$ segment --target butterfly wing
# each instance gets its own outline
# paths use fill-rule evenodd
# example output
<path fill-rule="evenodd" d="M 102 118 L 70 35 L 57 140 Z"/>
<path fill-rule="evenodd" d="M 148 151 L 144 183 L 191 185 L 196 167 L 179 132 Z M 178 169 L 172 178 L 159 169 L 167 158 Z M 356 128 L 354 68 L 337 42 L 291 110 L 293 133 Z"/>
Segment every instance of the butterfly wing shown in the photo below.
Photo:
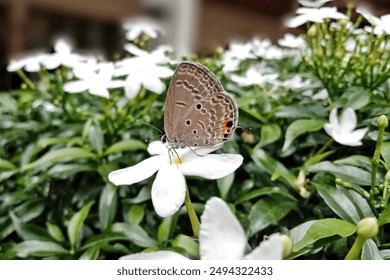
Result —
<path fill-rule="evenodd" d="M 206 68 L 199 64 L 188 62 L 184 62 L 179 65 L 174 74 L 169 88 L 168 93 L 164 118 L 164 126 L 168 141 L 171 145 L 176 147 L 197 146 L 205 146 L 214 145 L 228 139 L 231 135 L 237 126 L 238 118 L 238 111 L 237 106 L 233 98 L 227 93 L 225 93 L 221 84 L 217 78 Z"/>

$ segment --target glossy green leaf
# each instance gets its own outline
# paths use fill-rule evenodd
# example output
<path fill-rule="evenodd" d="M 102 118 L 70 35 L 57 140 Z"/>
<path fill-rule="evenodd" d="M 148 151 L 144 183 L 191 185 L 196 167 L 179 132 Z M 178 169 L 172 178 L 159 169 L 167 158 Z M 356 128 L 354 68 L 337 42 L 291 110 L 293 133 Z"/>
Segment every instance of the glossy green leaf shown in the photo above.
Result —
<path fill-rule="evenodd" d="M 18 236 L 24 240 L 36 240 L 47 241 L 51 241 L 50 237 L 46 234 L 45 230 L 36 225 L 23 223 L 22 222 L 13 212 L 10 212 L 10 216 Z"/>
<path fill-rule="evenodd" d="M 285 141 L 283 146 L 282 151 L 286 151 L 289 147 L 294 139 L 296 138 L 302 134 L 308 132 L 312 132 L 320 130 L 326 122 L 326 120 L 320 119 L 303 119 L 301 120 L 297 120 L 290 124 L 287 129 L 285 137 Z"/>
<path fill-rule="evenodd" d="M 192 238 L 182 234 L 179 234 L 172 242 L 172 246 L 175 247 L 181 248 L 182 249 L 188 254 L 196 258 L 199 258 L 199 246 L 197 242 Z"/>
<path fill-rule="evenodd" d="M 68 147 L 70 148 L 63 148 L 55 150 L 50 151 L 37 160 L 31 163 L 27 164 L 22 167 L 22 170 L 25 170 L 37 167 L 38 166 L 44 164 L 57 162 L 70 159 L 74 160 L 76 159 L 91 158 L 95 157 L 95 155 L 87 150 L 86 150 L 82 148 Z"/>
<path fill-rule="evenodd" d="M 117 212 L 118 203 L 117 188 L 116 186 L 110 185 L 106 185 L 101 193 L 101 195 L 99 201 L 99 216 L 100 226 L 102 230 L 104 230 L 110 227 L 113 222 L 115 216 Z"/>
<path fill-rule="evenodd" d="M 97 124 L 93 122 L 92 121 L 91 125 L 86 125 L 86 132 L 88 136 L 88 140 L 91 146 L 93 151 L 95 151 L 99 154 L 101 154 L 103 150 L 104 145 L 104 141 L 103 132 L 100 126 Z"/>
<path fill-rule="evenodd" d="M 94 260 L 98 259 L 100 252 L 100 248 L 99 246 L 95 246 L 88 249 L 80 256 L 79 260 Z"/>
<path fill-rule="evenodd" d="M 294 201 L 288 200 L 284 196 L 276 196 L 262 198 L 253 206 L 249 215 L 249 235 L 251 236 L 264 229 L 270 225 L 276 224 L 280 220 L 286 216 L 292 209 L 296 207 L 296 203 Z"/>
<path fill-rule="evenodd" d="M 28 240 L 29 241 L 24 241 L 18 244 L 16 250 L 18 257 L 22 258 L 31 257 L 52 257 L 57 255 L 61 256 L 62 255 L 69 255 L 69 251 L 64 248 L 58 244 L 53 242 L 46 241 Z"/>
<path fill-rule="evenodd" d="M 366 89 L 358 87 L 352 87 L 347 89 L 335 103 L 336 107 L 348 108 L 349 107 L 353 108 L 354 110 L 358 110 L 369 104 L 371 95 L 369 91 Z"/>
<path fill-rule="evenodd" d="M 107 149 L 104 154 L 106 155 L 111 154 L 113 154 L 126 151 L 145 150 L 147 146 L 144 142 L 138 140 L 130 139 L 126 139 L 128 140 L 123 140 L 114 144 Z"/>
<path fill-rule="evenodd" d="M 233 173 L 230 174 L 224 177 L 217 180 L 217 185 L 220 193 L 220 197 L 226 200 L 226 199 L 231 187 L 232 187 L 235 175 L 234 171 Z"/>
<path fill-rule="evenodd" d="M 277 195 L 285 196 L 289 199 L 295 201 L 297 200 L 287 192 L 282 190 L 281 188 L 275 187 L 264 187 L 262 188 L 253 190 L 239 195 L 236 200 L 234 204 L 240 204 L 246 201 L 263 196 L 268 195 L 279 194 Z"/>
<path fill-rule="evenodd" d="M 378 247 L 372 239 L 368 239 L 364 244 L 362 250 L 361 256 L 361 260 L 383 260 L 383 258 L 378 248 Z"/>
<path fill-rule="evenodd" d="M 371 184 L 371 173 L 357 167 L 348 165 L 336 165 L 329 161 L 324 161 L 317 164 L 308 167 L 307 170 L 314 173 L 319 172 L 326 172 L 332 174 L 337 177 L 338 177 L 347 182 L 353 184 L 368 186 Z"/>
<path fill-rule="evenodd" d="M 134 205 L 130 207 L 128 214 L 128 221 L 131 223 L 135 224 L 139 224 L 143 219 L 145 214 L 145 210 L 144 205 Z"/>
<path fill-rule="evenodd" d="M 138 225 L 129 223 L 117 223 L 112 226 L 112 230 L 115 232 L 118 232 L 123 234 L 133 243 L 142 248 L 153 247 L 157 246 L 157 242 L 149 237 L 149 236 L 143 228 Z"/>
<path fill-rule="evenodd" d="M 84 223 L 84 222 L 88 215 L 91 208 L 94 203 L 94 201 L 92 201 L 80 209 L 77 213 L 75 213 L 71 219 L 67 228 L 67 231 L 70 245 L 72 249 L 74 248 L 78 238 L 81 229 Z"/>
<path fill-rule="evenodd" d="M 46 224 L 47 230 L 50 236 L 54 239 L 59 242 L 64 242 L 65 240 L 65 238 L 61 229 L 61 228 L 56 225 L 49 222 L 46 222 Z"/>
<path fill-rule="evenodd" d="M 277 173 L 277 179 L 281 181 L 294 190 L 296 189 L 294 180 L 295 176 L 291 174 L 289 170 L 281 163 L 276 160 L 270 155 L 263 150 L 261 149 L 257 149 L 255 148 L 252 153 L 251 157 L 256 164 L 271 176 Z"/>
<path fill-rule="evenodd" d="M 390 165 L 390 142 L 384 142 L 382 145 L 381 154 L 385 162 L 389 167 Z"/>
<path fill-rule="evenodd" d="M 354 191 L 350 191 L 342 187 L 337 185 L 321 184 L 316 182 L 312 182 L 313 186 L 315 187 L 319 194 L 324 200 L 327 205 L 341 218 L 346 221 L 357 224 L 361 219 L 368 217 L 375 217 L 367 201 Z"/>
<path fill-rule="evenodd" d="M 266 124 L 261 127 L 260 140 L 258 147 L 260 148 L 275 142 L 275 141 L 279 140 L 282 134 L 281 131 L 280 126 L 276 124 Z"/>
<path fill-rule="evenodd" d="M 96 234 L 89 238 L 85 243 L 79 250 L 81 251 L 89 249 L 89 248 L 98 247 L 105 246 L 103 245 L 110 243 L 108 242 L 123 241 L 128 241 L 128 238 L 124 233 L 120 232 L 112 232 L 108 231 L 100 234 Z"/>
<path fill-rule="evenodd" d="M 382 225 L 390 223 L 390 205 L 389 203 L 386 207 L 381 213 L 378 219 L 378 226 L 382 226 Z"/>
<path fill-rule="evenodd" d="M 294 244 L 293 251 L 298 251 L 304 248 L 304 247 L 308 246 L 321 239 L 336 235 L 343 237 L 348 237 L 356 232 L 356 225 L 350 223 L 342 220 L 336 219 L 328 218 L 324 219 L 318 220 L 311 224 L 303 238 Z"/>
<path fill-rule="evenodd" d="M 173 216 L 169 216 L 171 217 L 164 218 L 158 229 L 157 234 L 158 245 L 159 244 L 164 244 L 169 239 L 171 232 L 172 226 L 174 222 L 174 220 Z"/>
<path fill-rule="evenodd" d="M 4 159 L 1 159 L 0 157 L 0 170 L 12 170 L 17 168 L 13 163 Z"/>

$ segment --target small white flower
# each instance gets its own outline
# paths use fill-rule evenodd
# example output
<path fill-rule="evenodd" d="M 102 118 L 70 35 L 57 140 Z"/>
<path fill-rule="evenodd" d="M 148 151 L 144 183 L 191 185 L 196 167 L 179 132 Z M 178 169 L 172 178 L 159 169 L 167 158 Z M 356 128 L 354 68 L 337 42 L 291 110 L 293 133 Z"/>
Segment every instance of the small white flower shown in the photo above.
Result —
<path fill-rule="evenodd" d="M 302 37 L 298 36 L 296 36 L 290 33 L 286 33 L 283 38 L 282 38 L 278 40 L 278 44 L 283 47 L 285 47 L 295 49 L 303 48 L 306 45 L 304 40 Z"/>
<path fill-rule="evenodd" d="M 337 108 L 333 108 L 331 112 L 329 118 L 329 123 L 324 124 L 324 128 L 328 135 L 332 137 L 335 141 L 343 145 L 350 146 L 357 146 L 362 145 L 361 141 L 365 135 L 368 130 L 368 128 L 359 129 L 355 130 L 357 123 L 357 118 L 355 112 L 352 108 L 346 108 L 343 112 L 339 121 L 337 114 Z"/>
<path fill-rule="evenodd" d="M 84 65 L 78 65 L 78 67 L 73 69 L 74 75 L 81 80 L 68 82 L 64 86 L 64 91 L 71 93 L 77 93 L 82 92 L 88 90 L 90 94 L 102 97 L 109 98 L 109 93 L 108 89 L 111 88 L 123 87 L 125 82 L 118 80 L 112 80 L 113 75 L 114 71 L 114 66 L 111 62 L 98 65 L 95 67 L 88 68 L 88 64 Z M 94 72 L 95 68 L 97 68 L 99 72 Z"/>
<path fill-rule="evenodd" d="M 73 53 L 72 52 L 72 46 L 67 40 L 63 39 L 59 39 L 55 42 L 54 49 L 54 53 L 50 54 L 46 60 L 42 62 L 43 65 L 46 69 L 51 70 L 56 68 L 62 65 L 68 67 L 72 68 L 76 66 L 81 62 L 88 60 L 88 57 Z"/>
<path fill-rule="evenodd" d="M 149 19 L 145 18 L 136 18 L 134 19 L 130 19 L 126 21 L 122 24 L 122 27 L 127 31 L 126 36 L 126 38 L 130 41 L 132 41 L 139 37 L 143 34 L 145 34 L 152 38 L 157 38 L 158 34 L 158 31 L 162 33 L 162 29 L 159 27 L 157 23 Z"/>
<path fill-rule="evenodd" d="M 283 246 L 281 237 L 278 233 L 272 235 L 249 253 L 245 255 L 245 249 L 247 242 L 247 237 L 242 227 L 237 219 L 231 211 L 225 201 L 216 197 L 212 197 L 206 203 L 204 212 L 201 218 L 199 237 L 200 259 L 205 260 L 283 260 Z M 157 251 L 159 252 L 133 254 L 120 258 L 123 260 L 142 260 L 161 259 L 159 260 L 185 259 L 181 254 L 169 251 Z"/>
<path fill-rule="evenodd" d="M 36 72 L 40 71 L 41 67 L 41 63 L 47 59 L 49 55 L 44 53 L 38 53 L 34 54 L 28 54 L 25 56 L 19 59 L 12 59 L 7 67 L 7 71 L 12 72 L 18 71 L 19 70 L 23 68 L 27 71 L 30 72 Z"/>
<path fill-rule="evenodd" d="M 231 80 L 235 82 L 239 85 L 241 86 L 262 85 L 266 83 L 272 83 L 277 79 L 278 75 L 278 74 L 274 73 L 270 73 L 270 70 L 264 65 L 266 64 L 258 64 L 260 65 L 256 65 L 249 67 L 244 76 L 235 75 L 235 74 L 231 75 Z"/>
<path fill-rule="evenodd" d="M 114 185 L 130 185 L 141 181 L 158 172 L 152 187 L 152 201 L 156 213 L 162 217 L 172 216 L 181 207 L 184 201 L 186 190 L 185 175 L 192 176 L 199 176 L 208 179 L 216 179 L 221 178 L 235 171 L 242 163 L 243 157 L 237 154 L 208 154 L 220 148 L 224 144 L 220 144 L 210 147 L 199 147 L 176 149 L 172 152 L 167 145 L 159 141 L 151 142 L 148 148 L 148 152 L 153 156 L 141 162 L 134 166 L 114 171 L 109 174 L 108 178 Z"/>
<path fill-rule="evenodd" d="M 287 80 L 280 82 L 280 85 L 287 88 L 295 90 L 307 87 L 308 86 L 311 84 L 311 80 L 308 79 L 308 80 L 303 81 L 301 76 L 299 75 L 294 75 L 293 77 Z"/>
<path fill-rule="evenodd" d="M 293 28 L 297 27 L 307 22 L 315 22 L 320 23 L 324 22 L 325 19 L 348 19 L 347 16 L 339 12 L 337 12 L 337 8 L 335 7 L 323 7 L 318 9 L 314 8 L 301 8 L 297 9 L 297 14 L 299 15 L 295 17 L 288 20 L 286 24 L 288 27 Z"/>
<path fill-rule="evenodd" d="M 140 49 L 131 44 L 126 45 L 126 50 L 135 55 L 134 57 L 124 59 L 116 63 L 117 68 L 114 75 L 117 76 L 127 76 L 125 83 L 125 92 L 128 99 L 133 99 L 137 95 L 141 88 L 141 86 L 149 90 L 159 94 L 165 90 L 165 84 L 160 80 L 163 78 L 167 78 L 173 75 L 173 70 L 165 66 L 159 65 L 166 62 L 167 58 L 165 54 L 168 49 L 167 47 L 160 47 L 150 53 Z"/>
<path fill-rule="evenodd" d="M 332 1 L 334 0 L 298 0 L 299 3 L 303 6 L 311 8 L 318 8 L 322 6 L 323 5 L 328 2 Z"/>
<path fill-rule="evenodd" d="M 229 48 L 226 52 L 225 50 L 224 56 L 241 61 L 248 59 L 255 58 L 255 56 L 252 51 L 253 47 L 251 43 L 249 42 L 245 43 L 233 42 L 229 44 Z"/>

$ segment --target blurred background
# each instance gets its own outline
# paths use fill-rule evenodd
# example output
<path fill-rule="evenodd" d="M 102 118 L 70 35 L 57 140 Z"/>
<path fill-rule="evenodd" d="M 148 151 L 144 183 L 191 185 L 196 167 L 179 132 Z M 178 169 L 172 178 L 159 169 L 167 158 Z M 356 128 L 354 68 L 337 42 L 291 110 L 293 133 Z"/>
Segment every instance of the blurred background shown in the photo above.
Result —
<path fill-rule="evenodd" d="M 202 54 L 209 54 L 218 46 L 226 47 L 229 42 L 233 40 L 244 41 L 254 36 L 260 36 L 269 38 L 274 42 L 288 32 L 297 34 L 305 29 L 289 30 L 283 24 L 286 18 L 295 14 L 295 10 L 299 6 L 296 0 L 68 0 L 64 1 L 52 0 L 0 0 L 0 89 L 11 89 L 19 86 L 17 75 L 6 72 L 6 67 L 10 59 L 31 50 L 51 51 L 54 39 L 60 36 L 64 36 L 72 40 L 74 47 L 77 51 L 87 50 L 100 53 L 109 59 L 113 58 L 114 54 L 123 53 L 123 45 L 126 41 L 124 31 L 121 25 L 124 20 L 142 16 L 146 16 L 159 21 L 166 34 L 153 41 L 154 45 L 165 43 L 171 44 L 180 56 L 194 52 Z M 339 10 L 345 12 L 348 3 L 368 6 L 374 14 L 381 15 L 390 13 L 390 0 L 336 0 L 326 5 L 337 6 Z"/>

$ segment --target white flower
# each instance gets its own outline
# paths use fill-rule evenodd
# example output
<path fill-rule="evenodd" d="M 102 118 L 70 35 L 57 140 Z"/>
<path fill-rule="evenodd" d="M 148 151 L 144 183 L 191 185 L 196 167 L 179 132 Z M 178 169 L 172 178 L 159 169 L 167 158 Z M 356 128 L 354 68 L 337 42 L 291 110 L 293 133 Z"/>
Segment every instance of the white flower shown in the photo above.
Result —
<path fill-rule="evenodd" d="M 363 7 L 356 8 L 356 12 L 360 13 L 370 24 L 374 26 L 374 28 L 373 29 L 365 28 L 366 30 L 374 33 L 375 34 L 380 35 L 384 32 L 388 34 L 390 34 L 390 14 L 382 16 L 379 18 L 371 14 L 369 10 Z"/>
<path fill-rule="evenodd" d="M 30 72 L 36 72 L 40 71 L 42 62 L 47 59 L 48 55 L 49 54 L 41 53 L 37 53 L 35 54 L 29 54 L 19 59 L 12 59 L 7 67 L 7 71 L 12 72 L 18 71 L 19 70 L 23 68 L 27 71 Z"/>
<path fill-rule="evenodd" d="M 298 16 L 295 17 L 288 20 L 286 24 L 288 27 L 293 28 L 297 27 L 307 22 L 315 22 L 320 23 L 324 22 L 324 19 L 347 19 L 347 16 L 339 12 L 337 12 L 337 8 L 335 7 L 323 7 L 318 9 L 314 8 L 301 8 L 297 9 Z"/>
<path fill-rule="evenodd" d="M 308 86 L 311 84 L 311 80 L 308 79 L 308 80 L 303 81 L 301 76 L 299 75 L 294 75 L 293 77 L 287 80 L 280 82 L 279 82 L 281 86 L 291 89 L 300 89 Z"/>
<path fill-rule="evenodd" d="M 200 257 L 203 260 L 239 260 L 243 259 L 248 260 L 281 260 L 283 257 L 283 249 L 281 236 L 277 234 L 272 235 L 249 253 L 245 255 L 245 249 L 247 242 L 247 237 L 242 227 L 237 219 L 233 214 L 226 203 L 222 199 L 215 197 L 211 197 L 206 203 L 204 212 L 201 218 L 199 237 Z M 150 253 L 141 253 L 125 256 L 121 258 L 122 260 L 159 259 L 163 260 L 184 259 L 184 257 L 177 253 L 169 251 L 159 251 Z"/>
<path fill-rule="evenodd" d="M 90 94 L 102 97 L 109 98 L 109 93 L 108 89 L 111 88 L 123 87 L 125 82 L 117 80 L 112 80 L 113 75 L 114 71 L 114 65 L 111 63 L 106 63 L 95 66 L 97 67 L 88 67 L 88 64 L 84 65 L 79 65 L 75 68 L 73 70 L 75 76 L 81 80 L 68 82 L 64 86 L 64 91 L 71 93 L 77 93 L 82 92 L 88 90 Z M 99 72 L 94 72 L 95 68 L 97 68 Z"/>
<path fill-rule="evenodd" d="M 252 66 L 246 71 L 245 76 L 233 75 L 231 75 L 231 80 L 235 82 L 239 85 L 241 86 L 262 85 L 266 83 L 272 83 L 277 79 L 278 75 L 278 74 L 274 73 L 270 73 L 268 68 L 266 68 L 265 64 L 258 64 L 260 65 L 256 65 Z"/>
<path fill-rule="evenodd" d="M 318 8 L 322 6 L 323 5 L 328 2 L 332 1 L 334 0 L 298 0 L 298 2 L 302 5 L 306 7 L 313 8 Z"/>
<path fill-rule="evenodd" d="M 126 50 L 135 55 L 135 57 L 127 58 L 117 62 L 116 66 L 118 67 L 115 71 L 115 76 L 122 76 L 127 75 L 125 86 L 125 92 L 128 99 L 132 99 L 137 95 L 141 88 L 141 86 L 149 90 L 159 94 L 165 90 L 165 84 L 160 80 L 163 78 L 167 78 L 173 75 L 173 70 L 165 66 L 159 65 L 166 62 L 167 58 L 165 54 L 168 48 L 166 47 L 160 47 L 150 53 L 140 49 L 133 45 L 129 44 L 126 46 Z"/>
<path fill-rule="evenodd" d="M 255 58 L 254 54 L 252 52 L 252 45 L 250 42 L 246 43 L 232 42 L 229 44 L 229 48 L 226 52 L 225 50 L 224 56 L 241 61 L 248 59 Z"/>
<path fill-rule="evenodd" d="M 306 45 L 304 40 L 302 37 L 298 36 L 296 36 L 290 33 L 286 33 L 283 38 L 282 38 L 278 40 L 278 44 L 283 47 L 291 48 L 296 49 L 302 48 Z"/>
<path fill-rule="evenodd" d="M 42 62 L 43 65 L 46 69 L 51 70 L 56 68 L 62 65 L 68 67 L 72 68 L 76 66 L 81 62 L 86 61 L 88 57 L 73 53 L 72 52 L 72 46 L 66 39 L 60 39 L 55 42 L 54 49 L 54 53 L 50 54 L 46 60 Z"/>
<path fill-rule="evenodd" d="M 137 164 L 137 165 L 111 172 L 107 178 L 115 185 L 130 185 L 141 181 L 151 176 L 156 172 L 158 173 L 152 187 L 152 201 L 156 213 L 162 217 L 172 216 L 180 208 L 184 201 L 186 190 L 186 185 L 184 175 L 193 176 L 199 176 L 208 179 L 216 179 L 221 178 L 235 171 L 242 163 L 243 157 L 237 154 L 208 154 L 220 148 L 224 144 L 220 144 L 210 147 L 197 147 L 169 150 L 168 144 L 163 144 L 159 141 L 151 142 L 148 148 L 148 152 L 153 156 Z"/>
<path fill-rule="evenodd" d="M 141 34 L 145 34 L 152 38 L 157 38 L 158 32 L 162 32 L 162 30 L 158 25 L 157 23 L 149 19 L 145 18 L 136 18 L 134 19 L 130 19 L 126 21 L 122 24 L 122 27 L 127 31 L 126 36 L 126 38 L 130 41 L 132 41 L 139 37 L 140 37 Z"/>
<path fill-rule="evenodd" d="M 337 114 L 337 108 L 333 108 L 331 112 L 329 118 L 329 123 L 325 124 L 324 128 L 328 135 L 332 137 L 335 141 L 343 145 L 350 146 L 357 146 L 362 145 L 361 141 L 368 130 L 368 128 L 359 129 L 355 130 L 357 124 L 357 120 L 355 112 L 352 108 L 346 108 L 343 112 L 339 121 Z"/>

